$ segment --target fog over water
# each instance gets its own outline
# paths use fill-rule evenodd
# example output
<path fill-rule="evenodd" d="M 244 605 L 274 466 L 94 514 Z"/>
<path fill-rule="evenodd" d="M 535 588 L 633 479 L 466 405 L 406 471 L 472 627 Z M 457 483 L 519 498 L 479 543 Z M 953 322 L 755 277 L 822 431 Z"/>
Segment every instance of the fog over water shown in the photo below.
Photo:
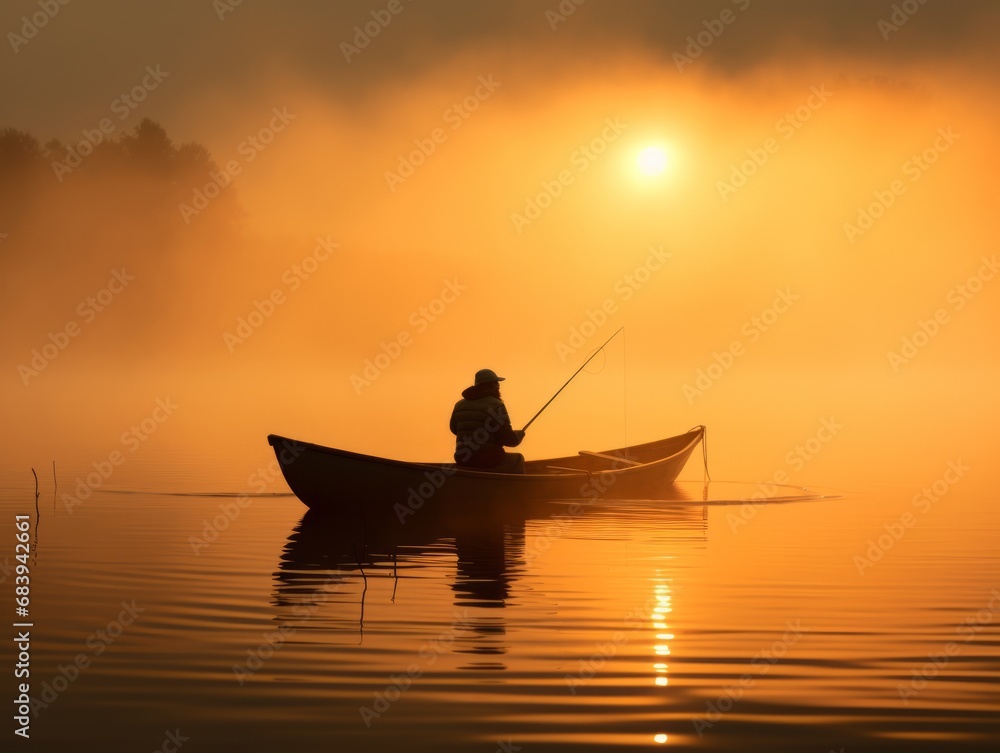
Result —
<path fill-rule="evenodd" d="M 995 329 L 1000 311 L 991 202 L 997 165 L 994 49 L 986 40 L 997 10 L 985 2 L 921 7 L 902 22 L 863 3 L 840 3 L 828 12 L 782 3 L 736 3 L 714 15 L 650 3 L 581 6 L 572 13 L 518 2 L 495 8 L 404 5 L 362 49 L 354 37 L 384 16 L 362 5 L 247 6 L 220 13 L 189 5 L 157 18 L 121 2 L 100 11 L 65 6 L 11 55 L 2 75 L 12 92 L 4 123 L 38 140 L 31 160 L 9 140 L 4 175 L 4 411 L 20 429 L 10 464 L 85 466 L 121 444 L 120 436 L 168 397 L 180 406 L 141 449 L 256 462 L 268 456 L 262 438 L 269 430 L 381 455 L 441 459 L 451 453 L 446 413 L 475 370 L 487 365 L 508 376 L 504 392 L 516 422 L 526 420 L 597 345 L 622 325 L 626 329 L 537 423 L 524 450 L 533 456 L 650 440 L 705 423 L 719 472 L 746 480 L 767 477 L 828 418 L 845 427 L 801 469 L 801 480 L 875 479 L 963 454 L 995 482 L 988 456 L 997 414 Z M 108 46 L 108 56 L 74 68 L 56 97 L 58 72 L 126 25 L 134 44 Z M 636 154 L 651 145 L 666 152 L 665 172 L 650 177 L 637 169 Z M 35 6 L 15 3 L 4 12 L 2 27 L 16 29 Z M 97 132 L 104 144 L 73 165 Z"/>
<path fill-rule="evenodd" d="M 138 750 L 162 748 L 166 728 L 190 737 L 183 750 L 329 749 L 485 751 L 509 740 L 528 751 L 671 744 L 673 750 L 978 750 L 995 740 L 1000 562 L 997 558 L 1000 277 L 996 201 L 1000 5 L 988 1 L 720 0 L 716 3 L 432 1 L 93 3 L 10 0 L 0 10 L 0 410 L 7 432 L 0 468 L 0 507 L 30 538 L 32 696 L 34 749 L 105 749 L 109 736 Z M 414 514 L 401 541 L 343 515 L 324 522 L 290 495 L 265 438 L 271 433 L 387 458 L 447 462 L 455 449 L 447 418 L 479 368 L 496 370 L 515 427 L 521 427 L 604 342 L 608 343 L 531 427 L 519 451 L 536 460 L 653 441 L 705 424 L 711 485 L 696 449 L 669 504 L 641 499 L 524 511 L 508 498 L 504 525 Z M 0 551 L 0 583 L 12 588 L 10 548 Z M 413 682 L 382 707 L 403 672 Z M 62 668 L 90 663 L 71 681 Z"/>

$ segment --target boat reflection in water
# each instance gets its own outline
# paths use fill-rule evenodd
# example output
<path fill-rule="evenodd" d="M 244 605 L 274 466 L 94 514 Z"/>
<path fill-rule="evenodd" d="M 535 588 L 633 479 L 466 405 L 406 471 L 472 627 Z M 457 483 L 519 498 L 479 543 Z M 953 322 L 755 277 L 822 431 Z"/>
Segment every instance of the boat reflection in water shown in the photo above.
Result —
<path fill-rule="evenodd" d="M 275 576 L 274 602 L 278 624 L 296 631 L 298 640 L 365 644 L 365 606 L 372 608 L 368 586 L 377 579 L 392 581 L 391 602 L 418 610 L 429 579 L 436 583 L 443 569 L 449 576 L 454 614 L 462 616 L 454 621 L 447 635 L 447 650 L 470 657 L 460 670 L 506 670 L 502 657 L 508 652 L 506 607 L 513 601 L 517 583 L 530 560 L 543 555 L 554 538 L 598 531 L 611 519 L 620 522 L 634 517 L 637 525 L 650 523 L 650 508 L 655 509 L 655 520 L 667 547 L 673 539 L 705 538 L 707 519 L 702 490 L 676 485 L 659 501 L 540 501 L 527 507 L 521 502 L 505 507 L 497 500 L 479 500 L 460 515 L 415 514 L 400 521 L 396 516 L 373 519 L 368 512 L 377 506 L 359 503 L 352 514 L 328 515 L 312 509 L 306 512 L 289 536 Z M 376 591 L 381 600 L 388 588 Z"/>

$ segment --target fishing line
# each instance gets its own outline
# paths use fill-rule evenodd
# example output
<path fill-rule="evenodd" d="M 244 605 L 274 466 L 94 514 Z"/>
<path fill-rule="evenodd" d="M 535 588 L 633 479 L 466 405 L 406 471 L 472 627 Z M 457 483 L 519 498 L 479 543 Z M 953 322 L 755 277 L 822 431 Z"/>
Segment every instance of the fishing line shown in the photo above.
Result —
<path fill-rule="evenodd" d="M 622 331 L 623 355 L 623 430 L 624 436 L 623 447 L 628 447 L 627 422 L 627 341 L 626 334 L 623 326 Z"/>
<path fill-rule="evenodd" d="M 594 375 L 601 373 L 604 369 L 607 364 L 607 358 L 606 353 L 603 348 L 593 351 L 594 356 L 599 352 L 602 356 L 602 362 L 601 367 L 593 371 L 585 368 L 584 371 L 589 374 Z"/>
<path fill-rule="evenodd" d="M 628 446 L 627 421 L 627 347 L 625 327 L 621 327 L 623 350 L 623 366 L 622 389 L 623 413 L 623 446 Z M 599 368 L 592 370 L 586 367 L 584 370 L 587 374 L 596 375 L 602 373 L 606 367 L 608 360 L 605 346 L 602 346 L 596 350 L 591 352 L 591 356 L 596 356 L 599 352 L 602 356 L 602 362 Z"/>
<path fill-rule="evenodd" d="M 527 430 L 527 429 L 569 384 L 589 363 L 598 353 L 602 351 L 613 338 L 623 331 L 624 327 L 621 327 L 613 334 L 594 352 L 585 361 L 573 374 L 526 424 L 521 430 L 522 432 Z"/>

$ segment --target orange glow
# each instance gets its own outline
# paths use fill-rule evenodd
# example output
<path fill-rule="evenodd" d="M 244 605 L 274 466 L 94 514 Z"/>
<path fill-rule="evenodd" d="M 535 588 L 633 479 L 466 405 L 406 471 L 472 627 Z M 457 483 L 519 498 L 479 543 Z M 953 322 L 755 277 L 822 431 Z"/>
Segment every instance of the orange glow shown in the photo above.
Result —
<path fill-rule="evenodd" d="M 919 10 L 889 35 L 879 21 L 891 4 L 835 3 L 820 17 L 805 4 L 723 3 L 372 3 L 182 3 L 154 16 L 146 3 L 19 2 L 0 27 L 7 41 L 47 19 L 4 60 L 0 144 L 0 413 L 8 430 L 0 472 L 12 506 L 34 509 L 32 469 L 42 481 L 42 526 L 39 578 L 67 574 L 65 589 L 110 589 L 98 565 L 118 557 L 124 592 L 148 572 L 161 601 L 130 640 L 137 656 L 168 657 L 154 623 L 228 592 L 228 579 L 265 590 L 301 509 L 285 485 L 265 439 L 269 432 L 378 457 L 449 462 L 456 445 L 447 419 L 477 369 L 495 369 L 515 428 L 523 425 L 603 341 L 624 328 L 532 425 L 519 449 L 529 460 L 645 443 L 707 425 L 707 468 L 699 448 L 681 473 L 677 508 L 636 500 L 570 513 L 521 521 L 472 546 L 451 529 L 399 555 L 401 586 L 427 599 L 374 597 L 391 565 L 372 567 L 369 644 L 321 655 L 304 630 L 275 654 L 303 684 L 263 681 L 242 697 L 265 709 L 267 683 L 288 692 L 290 728 L 317 698 L 364 733 L 330 656 L 358 669 L 367 698 L 412 660 L 367 649 L 396 645 L 387 623 L 417 614 L 411 635 L 449 621 L 465 587 L 502 593 L 461 639 L 497 654 L 449 652 L 409 697 L 455 693 L 464 705 L 496 709 L 497 730 L 534 712 L 564 719 L 567 702 L 616 710 L 614 745 L 696 741 L 690 719 L 749 677 L 720 741 L 781 695 L 790 708 L 812 693 L 821 712 L 888 705 L 892 725 L 995 703 L 964 681 L 996 674 L 996 645 L 982 638 L 902 713 L 891 679 L 912 677 L 908 659 L 939 653 L 972 603 L 983 609 L 997 580 L 1000 274 L 996 204 L 1000 157 L 996 3 L 901 3 Z M 192 651 L 212 652 L 210 690 L 237 651 L 221 637 L 274 616 L 268 596 L 209 608 Z M 754 656 L 773 647 L 800 617 L 810 640 L 776 647 L 797 658 L 759 681 Z M 161 56 L 169 75 L 119 120 L 114 103 Z M 68 658 L 107 617 L 86 611 L 81 637 L 38 656 Z M 813 729 L 891 730 L 891 723 L 823 717 Z M 303 563 L 302 572 L 355 563 L 376 545 Z M 60 501 L 91 477 L 97 490 L 72 520 Z M 541 680 L 513 706 L 494 705 L 521 677 Z M 384 730 L 406 717 L 431 726 L 409 698 L 387 715 Z M 192 543 L 218 520 L 229 533 L 201 555 Z M 472 694 L 444 688 L 467 664 L 477 676 Z M 479 569 L 482 548 L 500 552 L 502 578 Z M 757 504 L 805 488 L 818 491 L 808 502 Z M 90 149 L 87 140 L 108 116 L 114 133 Z M 350 622 L 346 601 L 332 598 L 323 608 Z M 98 671 L 112 675 L 122 666 L 112 652 Z M 352 58 L 340 43 L 366 37 Z"/>
<path fill-rule="evenodd" d="M 50 238 L 46 204 L 27 208 L 22 225 L 54 254 L 18 253 L 14 233 L 4 242 L 5 384 L 0 403 L 20 434 L 7 459 L 19 467 L 59 464 L 81 472 L 119 446 L 121 434 L 167 395 L 182 406 L 142 449 L 150 457 L 187 453 L 219 489 L 244 488 L 251 472 L 273 461 L 262 438 L 274 432 L 377 455 L 416 460 L 448 459 L 454 446 L 446 418 L 459 393 L 484 365 L 507 375 L 502 391 L 516 425 L 536 411 L 614 326 L 627 328 L 534 423 L 522 451 L 534 458 L 651 440 L 706 423 L 714 477 L 848 487 L 852 480 L 900 478 L 914 467 L 936 467 L 960 452 L 985 480 L 1000 478 L 989 457 L 1000 412 L 998 350 L 990 347 L 1000 315 L 1000 285 L 987 263 L 995 252 L 990 189 L 1000 161 L 994 130 L 997 105 L 985 78 L 955 82 L 952 70 L 916 62 L 883 69 L 898 87 L 872 83 L 870 63 L 858 60 L 758 68 L 729 78 L 703 68 L 676 77 L 647 55 L 627 54 L 615 70 L 556 68 L 540 79 L 536 60 L 512 65 L 503 46 L 487 46 L 383 88 L 348 112 L 312 82 L 275 67 L 254 93 L 196 87 L 165 123 L 169 135 L 200 139 L 216 160 L 236 159 L 248 128 L 266 121 L 279 91 L 298 117 L 233 180 L 247 217 L 241 233 L 180 232 L 146 237 L 142 208 L 111 223 L 95 201 L 116 185 L 109 174 L 87 194 L 62 193 L 76 233 L 98 239 L 79 254 L 70 238 Z M 17 370 L 79 315 L 75 309 L 123 265 L 137 279 L 25 386 Z M 467 70 L 494 71 L 501 83 L 456 130 L 441 115 L 481 84 Z M 224 339 L 276 288 L 286 299 L 231 352 Z M 870 229 L 850 240 L 844 231 L 898 179 L 907 187 Z M 448 135 L 410 176 L 390 187 L 386 178 L 440 125 Z M 637 172 L 635 157 L 653 144 L 670 153 L 669 167 L 652 181 Z M 354 382 L 402 333 L 412 341 L 361 387 Z M 306 277 L 294 272 L 315 252 L 317 237 L 330 238 L 338 247 Z M 939 309 L 948 319 L 895 370 L 886 355 L 916 346 Z M 816 439 L 829 418 L 844 426 L 828 443 Z M 613 311 L 593 335 L 584 333 L 608 301 Z M 441 297 L 455 281 L 464 289 L 449 304 Z M 701 478 L 700 466 L 692 461 L 682 478 Z M 961 136 L 950 144 L 938 133 L 950 127 Z M 125 485 L 137 466 L 130 463 L 117 478 Z M 27 293 L 22 280 L 45 280 Z M 178 486 L 205 487 L 179 476 Z"/>
<path fill-rule="evenodd" d="M 154 256 L 115 232 L 87 254 L 60 259 L 64 272 L 26 297 L 11 282 L 44 275 L 42 256 L 23 256 L 4 278 L 11 313 L 25 325 L 8 329 L 6 410 L 21 418 L 73 410 L 111 444 L 156 391 L 183 393 L 190 407 L 161 435 L 187 447 L 207 436 L 257 463 L 267 460 L 261 438 L 270 430 L 389 457 L 448 458 L 452 443 L 443 418 L 475 370 L 488 365 L 509 375 L 503 390 L 515 423 L 535 411 L 614 325 L 627 330 L 534 424 L 524 452 L 535 457 L 650 440 L 705 422 L 710 428 L 711 452 L 725 476 L 766 480 L 782 470 L 794 481 L 840 477 L 844 463 L 887 454 L 929 462 L 947 452 L 948 439 L 905 429 L 918 399 L 928 426 L 945 419 L 967 436 L 986 436 L 971 412 L 952 406 L 953 385 L 977 397 L 979 416 L 998 407 L 987 386 L 998 367 L 996 349 L 983 348 L 1000 313 L 987 261 L 994 252 L 988 220 L 989 176 L 998 165 L 989 98 L 974 80 L 957 90 L 930 69 L 900 70 L 898 78 L 923 81 L 924 89 L 875 90 L 850 68 L 839 77 L 807 65 L 793 75 L 765 69 L 738 81 L 664 77 L 654 64 L 630 59 L 629 86 L 595 71 L 584 87 L 560 80 L 556 97 L 538 97 L 531 119 L 505 92 L 531 85 L 531 67 L 508 69 L 506 81 L 410 176 L 391 190 L 385 179 L 470 83 L 458 67 L 431 71 L 350 119 L 304 83 L 284 81 L 299 117 L 237 178 L 250 232 L 245 238 L 187 244 L 179 236 Z M 16 369 L 76 315 L 77 303 L 100 288 L 122 262 L 138 279 L 25 389 Z M 257 104 L 212 99 L 197 128 L 218 160 L 236 155 L 238 123 L 253 122 Z M 639 187 L 633 159 L 659 133 L 683 149 L 684 166 Z M 799 466 L 784 460 L 832 412 L 853 428 Z M 843 228 L 897 178 L 908 187 L 872 228 L 850 242 Z M 287 299 L 230 354 L 223 338 L 274 288 Z M 899 351 L 940 308 L 949 320 L 895 372 L 885 354 Z M 937 132 L 952 123 L 960 137 L 913 183 L 912 155 L 946 145 Z M 360 389 L 353 382 L 403 331 L 413 342 Z M 114 393 L 132 400 L 80 400 L 109 368 L 130 376 Z M 317 236 L 332 238 L 338 249 L 304 278 L 292 273 L 315 248 Z M 565 169 L 573 180 L 532 220 L 544 190 Z M 577 340 L 606 300 L 615 309 L 597 335 Z M 419 312 L 438 304 L 449 280 L 464 290 L 434 315 Z M 776 290 L 798 296 L 787 312 L 775 314 Z M 387 435 L 377 418 L 402 413 L 408 419 Z M 801 106 L 810 111 L 800 128 L 778 120 Z M 761 166 L 754 164 L 769 137 L 781 145 Z M 735 193 L 719 194 L 742 173 L 754 172 Z M 96 216 L 83 195 L 74 201 L 79 217 Z M 834 94 L 821 103 L 810 90 L 823 81 Z M 484 50 L 476 60 L 487 70 L 500 52 Z M 48 433 L 34 446 L 50 455 Z M 971 278 L 979 294 L 959 293 Z"/>

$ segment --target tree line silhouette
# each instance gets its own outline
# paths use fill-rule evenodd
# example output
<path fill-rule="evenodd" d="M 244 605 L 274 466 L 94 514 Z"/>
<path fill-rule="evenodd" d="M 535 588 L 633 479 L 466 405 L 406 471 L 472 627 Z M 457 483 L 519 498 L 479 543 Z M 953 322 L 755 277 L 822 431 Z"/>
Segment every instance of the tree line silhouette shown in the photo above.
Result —
<path fill-rule="evenodd" d="M 190 202 L 194 191 L 209 182 L 209 172 L 217 169 L 207 149 L 198 143 L 187 143 L 176 147 L 160 124 L 146 118 L 133 129 L 114 138 L 85 138 L 74 144 L 65 144 L 54 138 L 43 145 L 34 135 L 12 128 L 0 129 L 0 231 L 16 238 L 29 222 L 34 223 L 43 218 L 71 220 L 74 207 L 86 206 L 91 220 L 101 217 L 112 222 L 117 218 L 142 219 L 159 229 L 175 231 L 189 224 L 179 209 L 180 203 Z M 232 185 L 223 189 L 209 207 L 189 223 L 195 225 L 230 226 L 242 216 Z M 60 217 L 62 209 L 69 214 Z M 27 228 L 33 234 L 38 228 Z"/>

